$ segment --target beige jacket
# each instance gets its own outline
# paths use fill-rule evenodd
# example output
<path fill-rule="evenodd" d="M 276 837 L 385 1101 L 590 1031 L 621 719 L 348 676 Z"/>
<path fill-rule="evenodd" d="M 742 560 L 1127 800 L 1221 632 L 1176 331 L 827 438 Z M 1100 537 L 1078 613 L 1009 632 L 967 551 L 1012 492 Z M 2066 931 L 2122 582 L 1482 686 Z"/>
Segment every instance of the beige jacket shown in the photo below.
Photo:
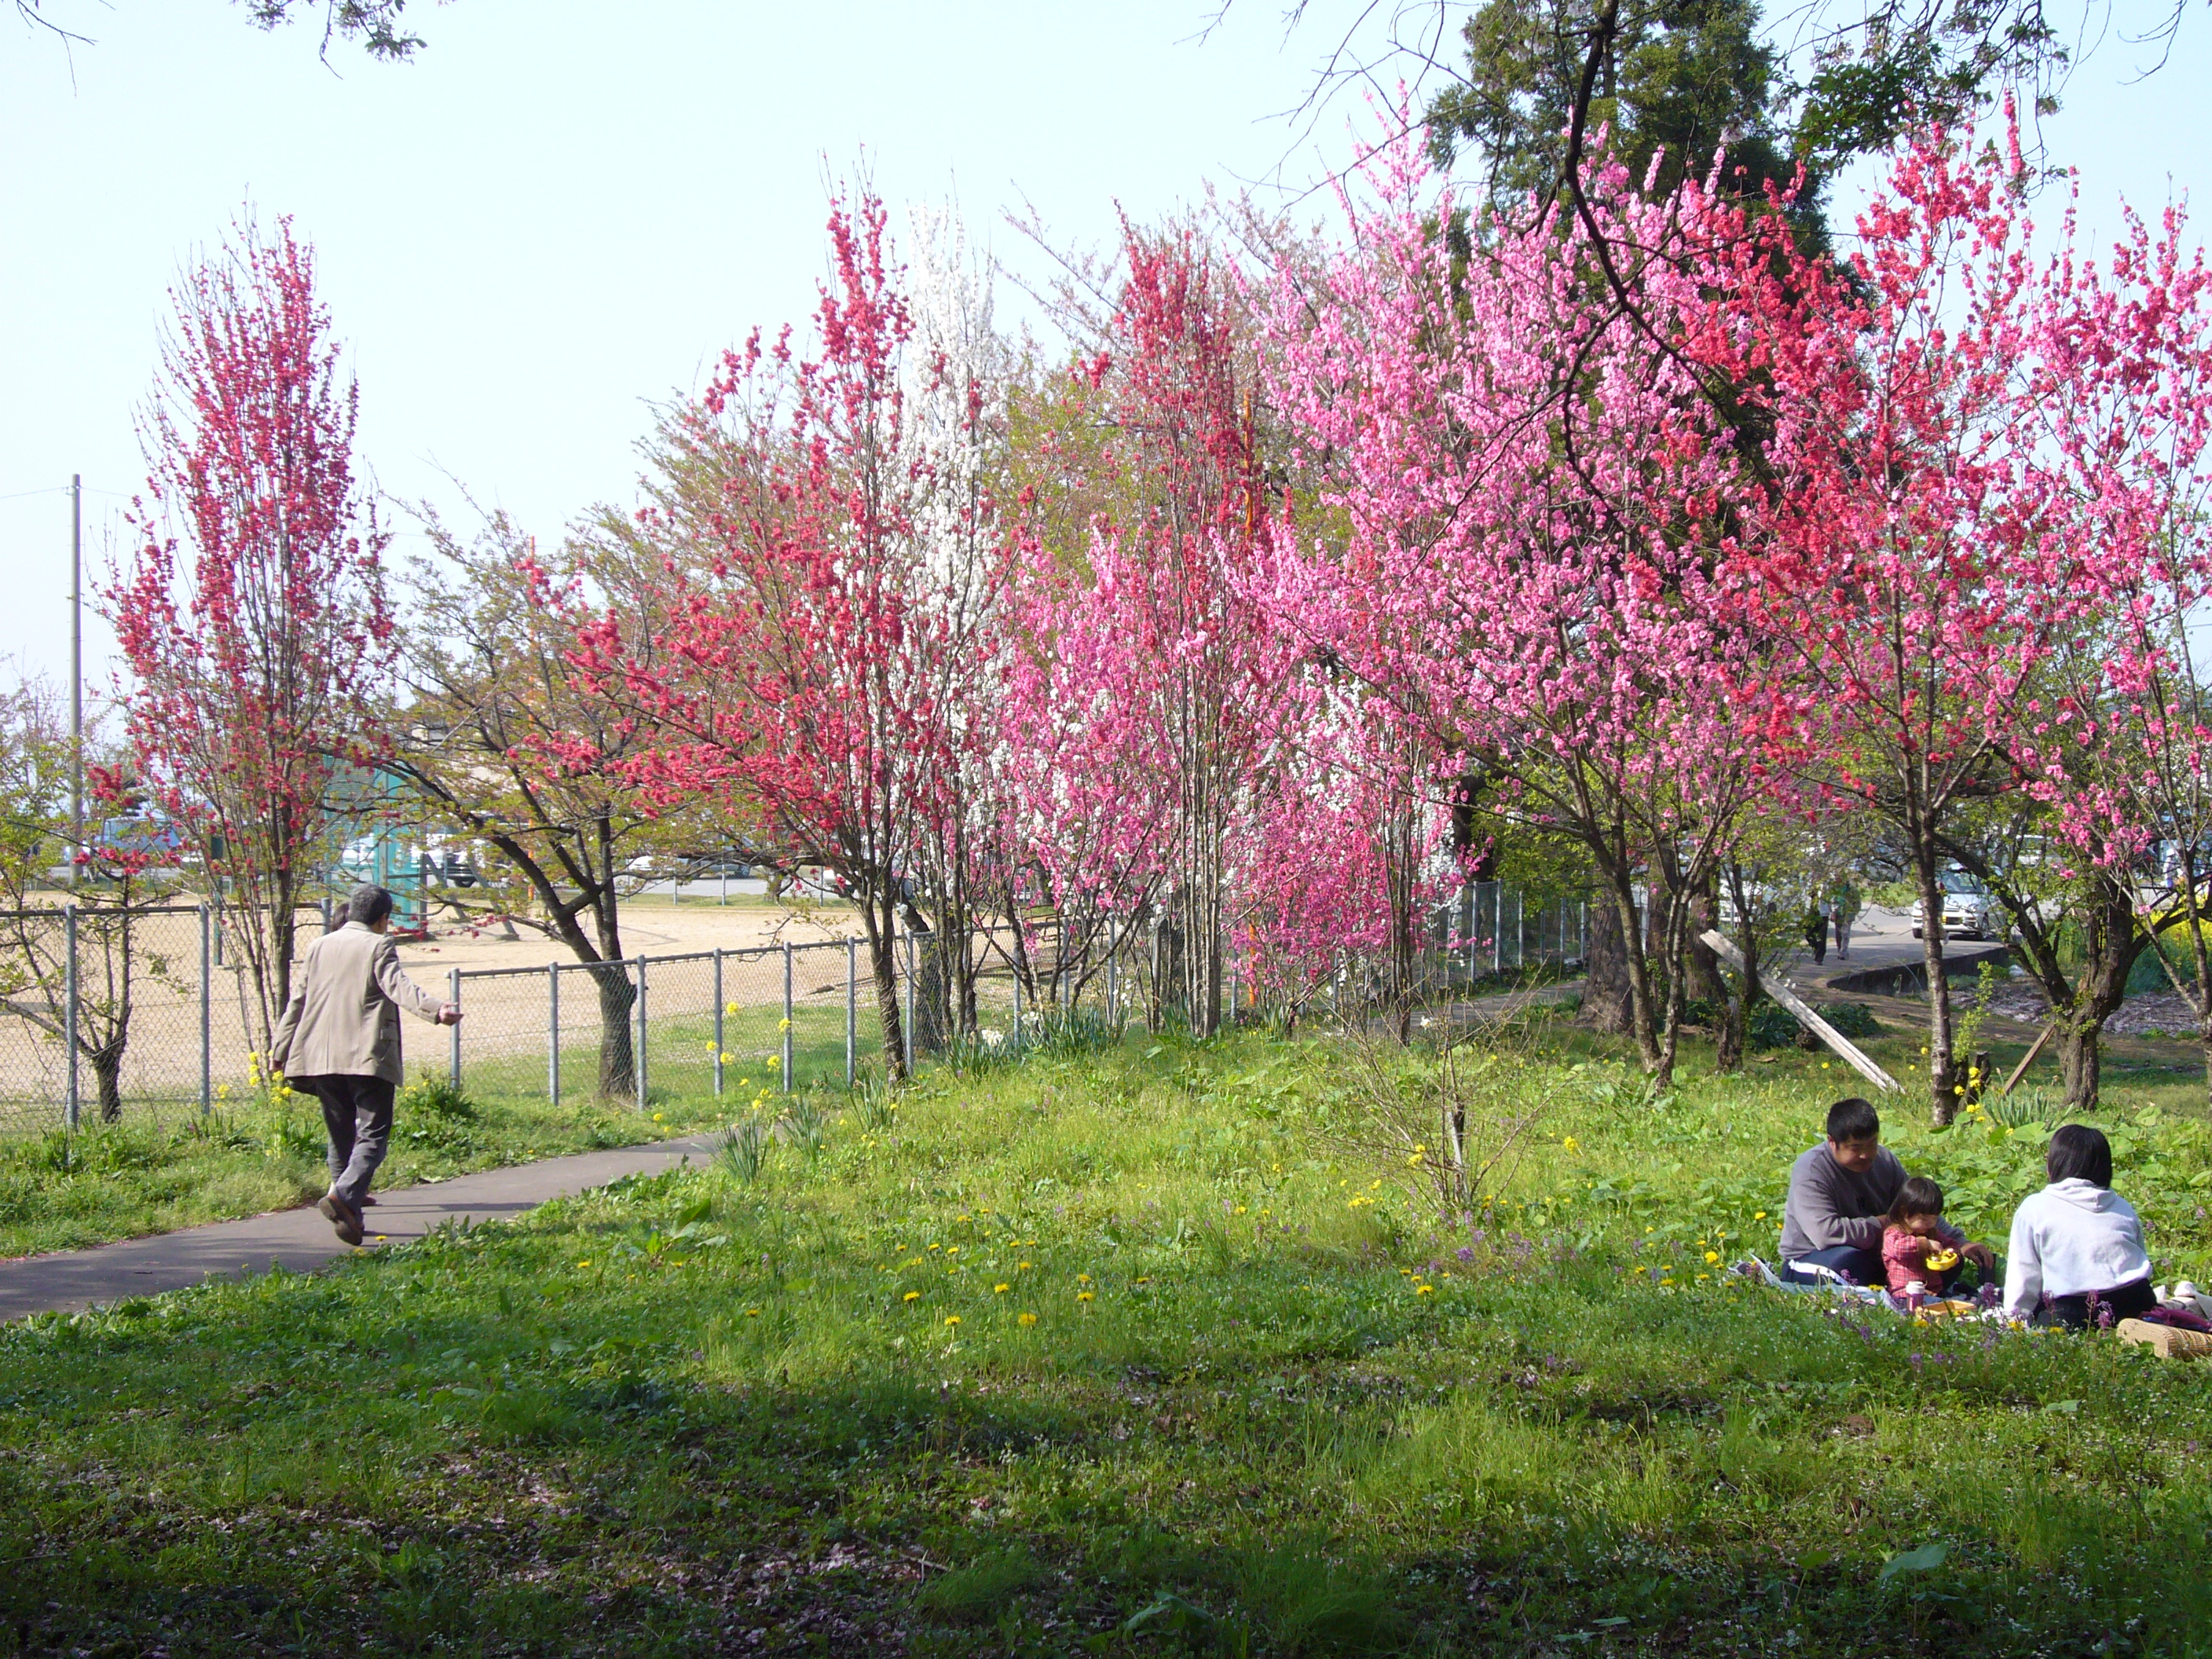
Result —
<path fill-rule="evenodd" d="M 375 1076 L 399 1085 L 404 1079 L 398 1013 L 403 1006 L 434 1021 L 444 1005 L 408 979 L 398 963 L 396 942 L 358 921 L 351 921 L 310 942 L 293 969 L 289 997 L 271 1042 L 272 1069 L 294 1079 L 329 1075 Z"/>

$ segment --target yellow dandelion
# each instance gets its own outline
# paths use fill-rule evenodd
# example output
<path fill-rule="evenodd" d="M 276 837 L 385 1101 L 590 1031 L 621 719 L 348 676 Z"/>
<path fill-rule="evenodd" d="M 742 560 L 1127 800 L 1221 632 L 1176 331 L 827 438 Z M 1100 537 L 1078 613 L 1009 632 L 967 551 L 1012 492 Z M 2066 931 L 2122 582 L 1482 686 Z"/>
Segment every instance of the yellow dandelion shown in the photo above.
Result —
<path fill-rule="evenodd" d="M 1705 1251 L 1704 1259 L 1709 1265 L 1717 1264 L 1719 1259 L 1717 1252 L 1711 1250 Z"/>
<path fill-rule="evenodd" d="M 578 1268 L 586 1268 L 592 1266 L 591 1259 L 584 1259 L 580 1261 L 575 1264 Z"/>
<path fill-rule="evenodd" d="M 1767 1218 L 1768 1212 L 1762 1210 L 1755 1212 L 1753 1220 L 1763 1220 Z"/>
<path fill-rule="evenodd" d="M 957 1315 L 946 1316 L 944 1322 L 948 1327 L 956 1327 L 961 1323 L 960 1316 Z"/>
<path fill-rule="evenodd" d="M 1579 1151 L 1579 1143 L 1574 1135 L 1568 1135 L 1563 1138 L 1561 1144 L 1564 1150 L 1571 1153 Z"/>
<path fill-rule="evenodd" d="M 1001 1282 L 994 1285 L 994 1294 L 1004 1294 L 1009 1291 L 1011 1288 L 1010 1284 Z"/>
<path fill-rule="evenodd" d="M 1037 1316 L 1032 1312 L 1024 1312 L 1018 1316 L 1018 1324 L 1024 1328 L 1034 1326 L 1037 1322 Z"/>
<path fill-rule="evenodd" d="M 1093 1292 L 1087 1290 L 1077 1293 L 1076 1300 L 1079 1303 L 1087 1303 L 1095 1299 Z"/>
<path fill-rule="evenodd" d="M 727 1005 L 726 1012 L 729 1014 L 734 1015 L 740 1012 L 740 1005 L 735 1002 L 732 1002 Z"/>
<path fill-rule="evenodd" d="M 1024 1260 L 1018 1262 L 1017 1267 L 1018 1270 L 1027 1270 L 1031 1268 L 1033 1265 L 1031 1261 Z"/>
<path fill-rule="evenodd" d="M 1241 1216 L 1247 1213 L 1247 1206 L 1240 1205 L 1234 1207 L 1233 1214 Z"/>
<path fill-rule="evenodd" d="M 779 1020 L 779 1030 L 787 1032 L 793 1029 L 793 1021 L 787 1018 Z"/>
<path fill-rule="evenodd" d="M 1426 1295 L 1433 1293 L 1434 1286 L 1429 1284 L 1423 1283 L 1415 1285 L 1414 1291 L 1416 1295 Z"/>
<path fill-rule="evenodd" d="M 902 1299 L 906 1304 L 920 1299 L 921 1293 L 916 1291 L 909 1291 L 904 1294 Z"/>
<path fill-rule="evenodd" d="M 1076 1275 L 1079 1284 L 1089 1284 L 1092 1277 L 1086 1273 L 1082 1273 Z"/>
<path fill-rule="evenodd" d="M 748 1308 L 744 1311 L 746 1317 L 755 1317 L 759 1316 L 761 1310 L 757 1308 Z"/>

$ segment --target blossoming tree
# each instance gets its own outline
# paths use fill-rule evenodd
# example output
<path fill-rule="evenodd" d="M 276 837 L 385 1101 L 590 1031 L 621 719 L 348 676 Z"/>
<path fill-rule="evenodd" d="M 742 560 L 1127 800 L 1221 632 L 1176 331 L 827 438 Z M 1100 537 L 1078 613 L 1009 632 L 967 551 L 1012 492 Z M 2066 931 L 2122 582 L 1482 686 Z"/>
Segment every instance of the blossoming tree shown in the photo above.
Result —
<path fill-rule="evenodd" d="M 141 426 L 150 477 L 130 521 L 141 538 L 102 595 L 131 678 L 122 696 L 133 757 L 143 785 L 185 830 L 252 982 L 257 1038 L 264 1044 L 289 993 L 295 910 L 325 841 L 325 794 L 339 768 L 368 761 L 378 747 L 380 706 L 395 648 L 381 558 L 387 539 L 353 467 L 358 389 L 342 372 L 327 308 L 316 294 L 313 254 L 283 219 L 266 235 L 247 217 L 223 247 L 189 269 L 177 291 L 155 399 Z"/>

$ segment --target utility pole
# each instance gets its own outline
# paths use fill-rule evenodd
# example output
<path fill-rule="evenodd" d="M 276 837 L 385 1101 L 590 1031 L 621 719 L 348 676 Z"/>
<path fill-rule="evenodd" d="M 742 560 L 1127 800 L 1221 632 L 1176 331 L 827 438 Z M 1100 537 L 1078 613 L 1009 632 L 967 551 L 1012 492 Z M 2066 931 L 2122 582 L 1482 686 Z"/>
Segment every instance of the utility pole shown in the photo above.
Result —
<path fill-rule="evenodd" d="M 70 491 L 72 513 L 70 621 L 71 795 L 71 820 L 73 843 L 70 852 L 70 887 L 76 886 L 77 857 L 84 850 L 82 585 L 82 475 L 73 474 Z"/>

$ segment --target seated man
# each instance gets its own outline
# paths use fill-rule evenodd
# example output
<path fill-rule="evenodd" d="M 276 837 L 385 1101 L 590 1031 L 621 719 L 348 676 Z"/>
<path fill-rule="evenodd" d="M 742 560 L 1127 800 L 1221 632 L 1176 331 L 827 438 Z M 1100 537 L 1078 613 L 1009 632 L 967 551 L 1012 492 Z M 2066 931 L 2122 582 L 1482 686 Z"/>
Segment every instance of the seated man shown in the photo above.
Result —
<path fill-rule="evenodd" d="M 1880 1145 L 1880 1118 L 1870 1102 L 1850 1097 L 1834 1103 L 1827 1113 L 1826 1139 L 1798 1157 L 1792 1167 L 1779 1246 L 1782 1278 L 1792 1283 L 1817 1284 L 1841 1279 L 1856 1285 L 1881 1286 L 1886 1279 L 1881 1251 L 1887 1214 L 1908 1176 L 1898 1158 Z M 1971 1242 L 1945 1222 L 1936 1234 L 1988 1273 L 1996 1260 L 1988 1246 Z"/>

